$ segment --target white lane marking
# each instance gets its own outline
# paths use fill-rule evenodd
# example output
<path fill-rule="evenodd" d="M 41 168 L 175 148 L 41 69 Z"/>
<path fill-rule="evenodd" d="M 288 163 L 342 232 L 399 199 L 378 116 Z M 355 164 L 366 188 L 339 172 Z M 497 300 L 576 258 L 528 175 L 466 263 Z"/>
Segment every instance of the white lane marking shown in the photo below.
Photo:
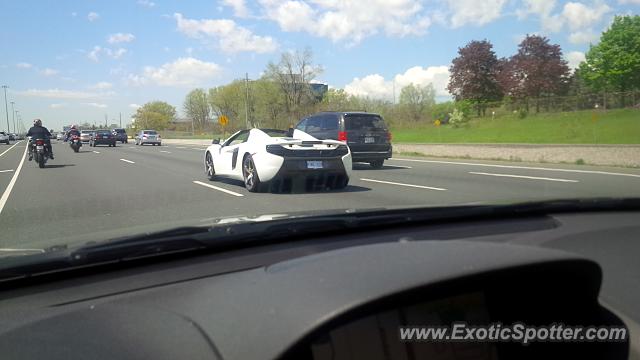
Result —
<path fill-rule="evenodd" d="M 198 181 L 193 181 L 193 183 L 206 187 L 216 190 L 235 196 L 239 197 L 243 197 L 244 195 L 222 188 L 208 184 Z"/>
<path fill-rule="evenodd" d="M 200 151 L 204 150 L 205 149 L 199 148 L 192 148 L 190 149 Z"/>
<path fill-rule="evenodd" d="M 559 182 L 565 182 L 576 183 L 580 181 L 576 180 L 564 179 L 553 178 L 541 177 L 525 176 L 521 175 L 503 174 L 490 173 L 478 172 L 469 172 L 469 174 L 482 175 L 500 177 L 507 177 L 527 179 L 536 180 L 554 181 Z"/>
<path fill-rule="evenodd" d="M 15 170 L 11 169 L 7 169 L 9 170 L 0 170 L 0 173 L 8 172 L 12 172 Z"/>
<path fill-rule="evenodd" d="M 520 169 L 552 171 L 567 172 L 579 173 L 594 174 L 609 175 L 620 176 L 635 177 L 640 178 L 640 174 L 634 174 L 611 172 L 592 170 L 565 169 L 559 168 L 555 168 L 533 167 L 509 165 L 487 164 L 479 163 L 457 162 L 447 161 L 429 160 L 409 159 L 395 158 L 390 160 L 414 162 L 433 163 L 448 164 L 459 165 L 480 166 L 500 168 Z"/>
<path fill-rule="evenodd" d="M 0 199 L 0 214 L 1 214 L 4 207 L 16 182 L 24 163 L 27 153 L 28 147 L 25 147 L 24 153 L 22 158 L 11 180 Z"/>
<path fill-rule="evenodd" d="M 432 187 L 427 186 L 410 184 L 394 182 L 386 181 L 371 179 L 364 178 L 360 178 L 360 180 L 365 181 L 379 183 L 385 184 L 402 186 L 418 188 L 433 190 L 441 191 L 445 191 L 448 190 L 444 188 Z"/>
<path fill-rule="evenodd" d="M 175 147 L 178 149 L 187 149 L 187 147 Z"/>
<path fill-rule="evenodd" d="M 161 153 L 166 153 L 170 154 L 171 152 L 164 150 L 160 150 Z"/>
<path fill-rule="evenodd" d="M 124 162 L 125 162 L 129 163 L 134 164 L 135 162 L 125 159 L 121 159 L 123 158 L 119 159 L 120 160 Z"/>
<path fill-rule="evenodd" d="M 100 154 L 100 152 L 93 150 L 95 151 L 91 151 L 96 154 Z"/>
<path fill-rule="evenodd" d="M 407 169 L 412 169 L 412 167 L 408 166 L 392 165 L 384 165 L 384 167 L 398 168 Z"/>
<path fill-rule="evenodd" d="M 17 145 L 23 141 L 21 140 L 17 142 L 6 150 L 0 154 L 0 157 L 4 155 L 6 153 L 12 149 Z"/>
<path fill-rule="evenodd" d="M 46 251 L 43 249 L 29 249 L 11 248 L 0 248 L 0 252 L 21 252 L 25 251 L 36 252 L 44 253 Z"/>

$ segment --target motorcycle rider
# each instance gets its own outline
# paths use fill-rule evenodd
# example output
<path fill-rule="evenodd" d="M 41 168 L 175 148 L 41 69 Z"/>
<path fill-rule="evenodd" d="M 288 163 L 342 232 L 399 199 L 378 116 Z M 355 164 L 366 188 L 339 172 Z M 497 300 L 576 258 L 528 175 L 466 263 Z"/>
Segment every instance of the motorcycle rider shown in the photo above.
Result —
<path fill-rule="evenodd" d="M 65 135 L 65 141 L 67 141 L 72 138 L 71 137 L 75 135 L 80 136 L 81 134 L 79 130 L 77 129 L 77 125 L 72 125 Z"/>
<path fill-rule="evenodd" d="M 53 160 L 54 156 L 52 149 L 50 138 L 51 134 L 48 129 L 42 126 L 42 121 L 39 119 L 35 119 L 33 122 L 34 126 L 29 129 L 27 133 L 28 138 L 30 136 L 32 140 L 40 138 L 44 140 L 49 153 L 49 157 Z M 33 157 L 33 150 L 31 145 L 29 148 L 29 161 L 32 161 Z"/>

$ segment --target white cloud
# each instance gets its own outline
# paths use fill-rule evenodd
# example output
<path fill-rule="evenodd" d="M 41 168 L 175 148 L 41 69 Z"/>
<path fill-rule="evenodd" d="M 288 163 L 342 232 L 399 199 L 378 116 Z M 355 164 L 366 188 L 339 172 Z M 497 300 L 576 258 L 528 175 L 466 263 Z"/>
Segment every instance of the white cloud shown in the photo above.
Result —
<path fill-rule="evenodd" d="M 238 17 L 248 17 L 249 15 L 249 11 L 244 0 L 222 0 L 223 4 L 232 8 L 234 12 L 234 15 Z"/>
<path fill-rule="evenodd" d="M 57 75 L 60 72 L 57 70 L 49 68 L 46 68 L 42 70 L 39 72 L 43 75 L 48 77 L 51 76 Z"/>
<path fill-rule="evenodd" d="M 578 31 L 570 34 L 568 38 L 569 42 L 573 44 L 584 44 L 595 43 L 597 42 L 599 38 L 597 34 L 591 31 Z"/>
<path fill-rule="evenodd" d="M 93 22 L 100 18 L 100 15 L 98 13 L 94 12 L 89 12 L 87 16 L 88 21 Z"/>
<path fill-rule="evenodd" d="M 103 90 L 110 89 L 114 86 L 111 83 L 102 81 L 104 82 L 99 82 L 89 87 L 90 89 L 94 89 Z"/>
<path fill-rule="evenodd" d="M 138 4 L 148 8 L 151 8 L 155 6 L 156 4 L 153 2 L 149 0 L 138 0 L 137 2 Z"/>
<path fill-rule="evenodd" d="M 532 14 L 536 15 L 545 16 L 549 15 L 553 10 L 556 4 L 556 0 L 523 0 L 524 9 L 517 10 L 516 13 L 520 19 L 525 18 L 527 15 Z"/>
<path fill-rule="evenodd" d="M 136 109 L 141 107 L 141 105 L 133 103 L 128 105 L 130 106 L 129 107 L 133 109 Z"/>
<path fill-rule="evenodd" d="M 345 86 L 345 91 L 350 94 L 378 99 L 393 100 L 394 83 L 395 81 L 395 90 L 397 99 L 402 88 L 410 84 L 425 86 L 429 84 L 433 85 L 436 91 L 436 96 L 450 96 L 446 89 L 449 79 L 449 72 L 447 66 L 433 66 L 424 68 L 419 66 L 415 66 L 406 70 L 404 73 L 395 75 L 394 80 L 387 80 L 379 74 L 374 74 L 366 76 L 362 78 L 354 78 L 353 81 Z"/>
<path fill-rule="evenodd" d="M 480 26 L 491 22 L 501 16 L 502 9 L 507 2 L 507 0 L 447 0 L 451 12 L 453 13 L 451 17 L 451 26 L 457 28 L 467 24 L 477 25 Z"/>
<path fill-rule="evenodd" d="M 640 5 L 640 0 L 618 0 L 618 3 L 623 4 L 633 4 Z"/>
<path fill-rule="evenodd" d="M 577 2 L 570 2 L 565 4 L 562 13 L 562 15 L 566 21 L 570 29 L 574 31 L 588 28 L 600 21 L 604 15 L 611 11 L 610 7 L 604 3 L 594 4 L 590 6 Z"/>
<path fill-rule="evenodd" d="M 56 89 L 31 89 L 23 91 L 17 93 L 22 96 L 33 97 L 47 98 L 62 99 L 90 99 L 106 97 L 111 95 L 111 93 L 107 93 L 103 94 L 99 93 L 68 90 Z"/>
<path fill-rule="evenodd" d="M 229 53 L 246 52 L 267 53 L 275 51 L 278 46 L 275 40 L 268 36 L 259 36 L 254 34 L 249 30 L 236 24 L 233 20 L 223 19 L 214 20 L 210 19 L 200 20 L 186 19 L 181 14 L 177 13 L 173 15 L 177 22 L 178 31 L 192 38 L 212 38 L 216 40 L 219 48 L 225 52 Z"/>
<path fill-rule="evenodd" d="M 49 108 L 53 109 L 64 108 L 67 106 L 65 103 L 54 103 L 49 105 Z"/>
<path fill-rule="evenodd" d="M 108 36 L 107 42 L 111 44 L 122 43 L 127 43 L 132 41 L 136 38 L 133 34 L 129 33 L 115 33 L 117 34 L 112 34 Z"/>
<path fill-rule="evenodd" d="M 94 48 L 88 53 L 87 57 L 94 62 L 98 62 L 103 54 L 111 58 L 116 59 L 120 59 L 127 51 L 126 49 L 122 48 L 115 49 L 105 48 L 98 46 L 94 46 Z"/>
<path fill-rule="evenodd" d="M 73 17 L 77 17 L 77 12 L 72 12 L 71 15 Z"/>
<path fill-rule="evenodd" d="M 107 105 L 102 103 L 91 102 L 90 103 L 86 103 L 84 104 L 92 107 L 101 108 L 107 108 Z"/>
<path fill-rule="evenodd" d="M 149 66 L 145 67 L 142 75 L 138 75 L 130 74 L 126 80 L 128 84 L 136 86 L 144 85 L 151 83 L 161 86 L 194 87 L 207 84 L 220 75 L 221 70 L 218 64 L 203 61 L 189 57 L 187 58 L 180 58 L 171 63 L 167 63 L 159 67 L 153 67 Z"/>
<path fill-rule="evenodd" d="M 567 60 L 569 68 L 573 69 L 577 68 L 580 64 L 581 62 L 585 61 L 585 54 L 582 52 L 576 51 L 572 51 L 565 54 L 565 59 Z"/>
<path fill-rule="evenodd" d="M 22 69 L 29 69 L 33 67 L 33 65 L 29 63 L 23 62 L 21 62 L 16 64 L 16 67 Z"/>
<path fill-rule="evenodd" d="M 265 14 L 267 18 L 277 22 L 281 29 L 288 32 L 303 31 L 313 35 L 330 39 L 335 42 L 346 40 L 351 45 L 361 42 L 364 38 L 381 33 L 391 36 L 402 37 L 410 35 L 423 35 L 432 22 L 425 13 L 420 0 L 372 0 L 368 1 L 354 0 L 259 0 Z"/>

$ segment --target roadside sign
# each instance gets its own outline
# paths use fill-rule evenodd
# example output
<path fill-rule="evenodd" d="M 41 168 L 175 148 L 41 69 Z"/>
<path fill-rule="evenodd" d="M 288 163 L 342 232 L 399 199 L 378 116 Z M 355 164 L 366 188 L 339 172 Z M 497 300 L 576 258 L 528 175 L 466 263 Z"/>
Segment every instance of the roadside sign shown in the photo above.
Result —
<path fill-rule="evenodd" d="M 223 115 L 221 115 L 218 120 L 219 124 L 223 126 L 226 126 L 228 122 L 228 120 L 227 116 Z"/>
<path fill-rule="evenodd" d="M 437 118 L 434 122 L 434 125 L 437 127 L 441 125 L 441 121 L 438 119 Z"/>

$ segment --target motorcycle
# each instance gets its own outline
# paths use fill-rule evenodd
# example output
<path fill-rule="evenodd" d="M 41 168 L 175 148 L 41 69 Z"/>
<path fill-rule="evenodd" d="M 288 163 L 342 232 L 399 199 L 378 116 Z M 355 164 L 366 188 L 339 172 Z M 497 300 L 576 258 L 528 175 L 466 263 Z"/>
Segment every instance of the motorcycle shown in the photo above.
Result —
<path fill-rule="evenodd" d="M 40 168 L 44 168 L 47 161 L 49 157 L 49 152 L 44 139 L 34 139 L 31 144 L 32 148 L 32 153 L 35 161 Z"/>
<path fill-rule="evenodd" d="M 77 135 L 73 135 L 69 140 L 70 146 L 74 151 L 74 152 L 78 153 L 80 148 L 82 145 L 82 143 L 79 136 Z"/>

